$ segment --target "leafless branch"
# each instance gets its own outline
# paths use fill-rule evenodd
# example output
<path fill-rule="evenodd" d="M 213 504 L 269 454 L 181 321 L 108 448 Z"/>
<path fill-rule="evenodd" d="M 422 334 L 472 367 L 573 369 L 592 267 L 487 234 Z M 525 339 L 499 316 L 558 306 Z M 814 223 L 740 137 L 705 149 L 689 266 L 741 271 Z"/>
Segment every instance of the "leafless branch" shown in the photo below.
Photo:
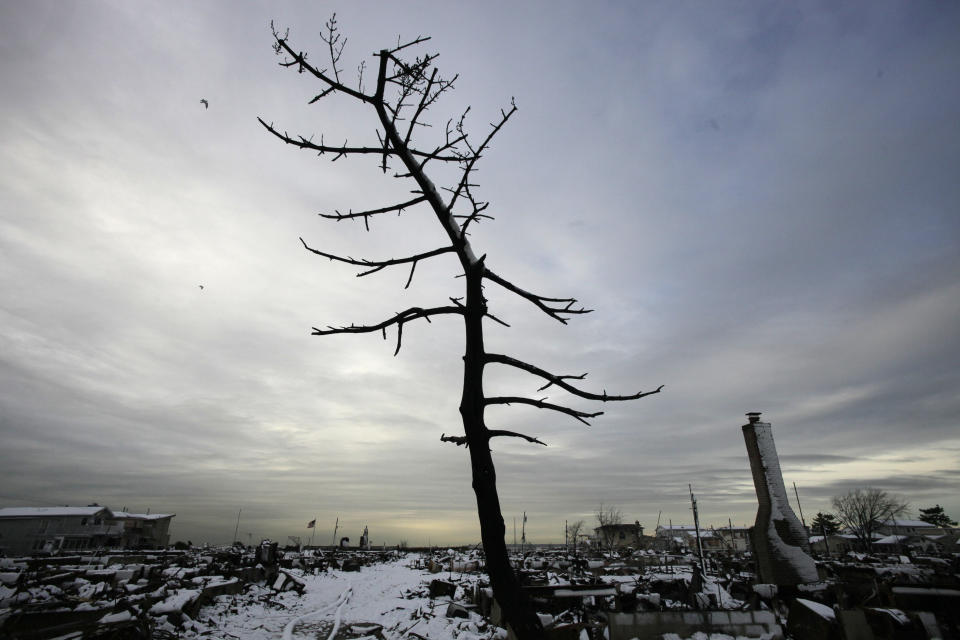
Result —
<path fill-rule="evenodd" d="M 441 442 L 451 442 L 459 446 L 463 446 L 468 447 L 469 445 L 468 440 L 466 436 L 446 436 L 445 433 L 441 435 Z"/>
<path fill-rule="evenodd" d="M 371 147 L 357 146 L 351 147 L 345 143 L 339 146 L 327 145 L 322 142 L 318 144 L 301 135 L 295 137 L 285 132 L 281 132 L 271 124 L 266 123 L 263 119 L 258 117 L 258 121 L 271 133 L 284 142 L 302 149 L 317 151 L 319 155 L 330 153 L 336 154 L 332 160 L 336 160 L 343 156 L 354 154 L 372 154 L 395 155 L 399 153 L 395 148 L 383 146 Z M 457 156 L 442 156 L 408 147 L 405 152 L 417 157 L 443 160 L 449 162 L 460 161 Z"/>
<path fill-rule="evenodd" d="M 623 401 L 637 399 L 660 392 L 664 385 L 660 385 L 655 391 L 643 392 L 627 395 L 608 395 L 605 390 L 600 394 L 593 393 L 581 390 L 564 381 L 572 376 L 558 376 L 533 365 L 502 354 L 487 353 L 485 357 L 485 363 L 499 363 L 519 369 L 545 379 L 550 383 L 558 386 L 576 396 L 591 400 L 604 401 Z M 586 375 L 575 377 L 581 379 Z"/>
<path fill-rule="evenodd" d="M 363 76 L 366 66 L 366 60 L 362 60 L 358 66 L 358 88 L 360 92 L 363 92 Z"/>
<path fill-rule="evenodd" d="M 421 195 L 408 201 L 376 209 L 357 212 L 350 211 L 346 214 L 342 214 L 336 209 L 334 214 L 318 214 L 324 218 L 331 219 L 339 221 L 348 219 L 363 218 L 368 230 L 369 226 L 367 221 L 369 217 L 385 213 L 394 212 L 401 213 L 407 208 L 426 201 L 426 197 Z"/>
<path fill-rule="evenodd" d="M 311 334 L 319 336 L 327 335 L 357 333 L 369 333 L 381 331 L 386 339 L 386 328 L 396 324 L 398 328 L 396 348 L 394 354 L 398 355 L 402 342 L 402 332 L 404 324 L 410 321 L 422 318 L 429 322 L 430 317 L 438 315 L 453 314 L 463 315 L 464 311 L 461 307 L 438 307 L 426 309 L 418 307 L 413 307 L 398 313 L 393 317 L 380 323 L 369 325 L 353 325 L 320 329 L 314 327 Z"/>
<path fill-rule="evenodd" d="M 511 325 L 488 311 L 484 315 L 484 316 L 505 327 L 509 328 Z"/>
<path fill-rule="evenodd" d="M 437 78 L 438 69 L 434 68 L 432 71 L 426 87 L 423 91 L 417 108 L 414 114 L 411 118 L 407 132 L 404 138 L 404 144 L 409 144 L 411 138 L 417 122 L 420 116 L 429 104 L 431 90 Z M 439 96 L 440 92 L 435 95 Z"/>
<path fill-rule="evenodd" d="M 582 307 L 574 308 L 577 300 L 573 298 L 553 298 L 539 295 L 523 290 L 490 270 L 485 268 L 484 277 L 500 285 L 506 289 L 528 300 L 549 316 L 566 325 L 568 320 L 563 315 L 577 315 L 589 313 L 593 311 Z"/>
<path fill-rule="evenodd" d="M 336 20 L 336 15 L 334 12 L 331 17 L 325 24 L 327 31 L 327 35 L 321 33 L 320 38 L 328 45 L 335 82 L 340 83 L 338 64 L 347 40 L 345 38 L 341 44 L 340 41 L 341 35 L 338 31 Z"/>
<path fill-rule="evenodd" d="M 543 399 L 535 399 L 523 397 L 492 397 L 485 400 L 485 405 L 504 404 L 502 405 L 520 404 L 524 404 L 544 409 L 555 411 L 569 415 L 586 425 L 591 425 L 585 418 L 594 418 L 603 414 L 601 411 L 590 413 L 578 410 L 568 407 L 547 402 Z"/>
<path fill-rule="evenodd" d="M 295 51 L 288 45 L 289 29 L 282 37 L 271 24 L 274 41 L 274 50 L 278 55 L 284 51 L 290 58 L 279 64 L 285 67 L 297 67 L 298 71 L 302 73 L 306 71 L 328 85 L 330 89 L 344 93 L 364 102 L 370 102 L 374 98 L 339 82 L 337 77 L 331 78 L 323 71 L 317 68 L 308 62 L 304 53 Z"/>
<path fill-rule="evenodd" d="M 386 50 L 386 53 L 391 56 L 404 49 L 427 41 L 432 38 L 429 36 L 418 36 L 417 38 L 404 44 L 399 44 L 393 49 Z"/>
<path fill-rule="evenodd" d="M 565 375 L 555 376 L 559 379 L 564 380 L 584 380 L 587 376 L 587 372 L 579 375 Z M 549 380 L 547 383 L 537 389 L 538 392 L 546 390 L 555 383 Z"/>
<path fill-rule="evenodd" d="M 504 430 L 488 430 L 488 438 L 499 437 L 516 437 L 524 439 L 532 443 L 536 443 L 547 447 L 547 444 L 536 438 L 516 432 Z"/>
<path fill-rule="evenodd" d="M 452 246 L 443 247 L 419 254 L 402 258 L 382 260 L 358 259 L 336 255 L 318 250 L 311 247 L 301 237 L 300 241 L 307 250 L 317 255 L 336 261 L 357 266 L 369 267 L 369 269 L 356 275 L 360 277 L 374 273 L 388 267 L 411 263 L 415 266 L 418 261 L 455 251 Z"/>
<path fill-rule="evenodd" d="M 491 124 L 491 130 L 483 141 L 475 150 L 466 143 L 470 149 L 471 153 L 468 160 L 464 163 L 460 182 L 454 192 L 450 202 L 451 208 L 455 205 L 463 190 L 469 183 L 469 177 L 479 159 L 494 137 L 517 110 L 515 102 L 511 97 L 511 108 L 507 111 L 501 110 L 501 118 L 499 122 L 495 124 Z"/>

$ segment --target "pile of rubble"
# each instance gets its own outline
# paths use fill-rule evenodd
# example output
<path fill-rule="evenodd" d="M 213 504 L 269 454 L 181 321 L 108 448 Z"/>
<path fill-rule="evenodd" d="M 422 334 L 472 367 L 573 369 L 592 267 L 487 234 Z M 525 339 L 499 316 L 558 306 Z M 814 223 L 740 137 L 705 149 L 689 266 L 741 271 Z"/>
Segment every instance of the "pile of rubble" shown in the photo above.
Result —
<path fill-rule="evenodd" d="M 266 543 L 256 549 L 228 548 L 142 554 L 117 553 L 89 556 L 40 557 L 16 559 L 0 558 L 0 637 L 41 639 L 58 637 L 83 638 L 147 638 L 179 635 L 185 629 L 200 630 L 200 610 L 219 596 L 246 594 L 266 606 L 285 607 L 278 595 L 287 592 L 302 594 L 305 584 L 302 575 L 332 568 L 357 571 L 364 564 L 377 560 L 370 554 L 281 554 L 274 543 Z"/>
<path fill-rule="evenodd" d="M 298 633 L 338 640 L 412 638 L 416 640 L 506 640 L 506 622 L 483 573 L 483 555 L 476 549 L 434 551 L 419 553 L 335 551 L 280 552 L 275 544 L 266 543 L 255 549 L 210 549 L 142 555 L 124 554 L 16 559 L 0 559 L 0 639 L 222 637 L 273 637 L 300 618 Z M 960 638 L 960 565 L 957 558 L 851 556 L 816 563 L 821 582 L 793 587 L 757 584 L 750 557 L 715 558 L 704 573 L 691 555 L 637 553 L 585 556 L 556 552 L 531 553 L 513 558 L 523 586 L 539 613 L 549 637 L 559 640 L 628 640 L 639 637 L 689 638 L 712 634 L 750 638 L 809 640 L 852 638 Z M 332 612 L 354 590 L 350 622 L 310 616 L 321 607 Z M 375 594 L 372 586 L 388 575 L 396 576 L 395 588 Z M 351 570 L 369 578 L 351 577 Z"/>
<path fill-rule="evenodd" d="M 960 638 L 960 557 L 853 556 L 816 563 L 821 581 L 789 588 L 757 583 L 750 556 L 716 558 L 707 575 L 698 569 L 693 556 L 655 556 L 645 553 L 580 558 L 559 552 L 533 553 L 515 559 L 525 589 L 538 610 L 549 637 L 574 639 L 586 637 L 625 640 L 640 637 L 693 637 L 700 633 L 753 638 L 792 638 L 796 640 L 817 640 L 834 638 L 893 639 Z M 481 582 L 468 597 L 471 608 L 495 625 L 506 626 L 491 590 Z M 452 556 L 427 562 L 438 571 L 448 571 L 459 561 Z M 454 582 L 434 581 L 431 592 L 446 593 Z"/>

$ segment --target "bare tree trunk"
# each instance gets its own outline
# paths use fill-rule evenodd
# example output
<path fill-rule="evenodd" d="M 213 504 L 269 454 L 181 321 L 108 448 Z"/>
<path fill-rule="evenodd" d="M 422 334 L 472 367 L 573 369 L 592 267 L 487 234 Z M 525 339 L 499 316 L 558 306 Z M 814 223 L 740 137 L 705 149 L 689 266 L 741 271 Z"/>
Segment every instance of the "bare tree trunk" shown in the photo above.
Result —
<path fill-rule="evenodd" d="M 496 485 L 496 474 L 489 446 L 489 434 L 484 421 L 483 371 L 485 363 L 482 320 L 486 312 L 486 304 L 482 291 L 483 259 L 466 271 L 467 289 L 465 321 L 466 337 L 463 389 L 460 411 L 471 457 L 472 485 L 476 496 L 479 520 L 488 573 L 494 593 L 507 621 L 521 640 L 544 638 L 543 626 L 525 593 L 521 590 L 519 582 L 510 564 L 505 542 L 505 528 Z"/>
<path fill-rule="evenodd" d="M 380 322 L 313 328 L 313 335 L 383 333 L 396 326 L 396 355 L 401 347 L 404 326 L 411 321 L 445 315 L 463 316 L 465 329 L 464 377 L 460 410 L 464 429 L 464 436 L 441 434 L 441 440 L 468 447 L 471 459 L 472 479 L 491 587 L 509 625 L 521 640 L 544 638 L 544 629 L 509 562 L 504 536 L 505 528 L 496 487 L 496 476 L 489 445 L 492 437 L 514 437 L 545 446 L 539 438 L 519 432 L 487 428 L 484 419 L 485 406 L 519 404 L 561 413 L 586 425 L 603 411 L 585 411 L 525 396 L 484 397 L 483 374 L 486 363 L 507 366 L 546 381 L 541 390 L 554 386 L 582 399 L 601 402 L 634 400 L 660 392 L 662 388 L 617 396 L 583 390 L 574 381 L 583 380 L 586 375 L 558 375 L 505 354 L 485 352 L 482 321 L 485 317 L 509 326 L 488 312 L 483 292 L 484 279 L 524 299 L 552 318 L 565 324 L 570 317 L 590 313 L 573 298 L 550 297 L 528 291 L 486 268 L 484 258 L 477 259 L 468 239 L 468 226 L 491 216 L 485 212 L 489 204 L 477 198 L 472 177 L 476 164 L 489 148 L 490 142 L 516 111 L 513 99 L 480 143 L 468 138 L 464 123 L 469 107 L 458 120 L 449 119 L 438 146 L 420 146 L 412 139 L 420 127 L 429 126 L 422 120 L 441 95 L 452 89 L 455 78 L 443 79 L 433 65 L 436 53 L 403 60 L 400 52 L 429 40 L 424 36 L 373 55 L 378 58 L 375 93 L 365 94 L 361 64 L 356 88 L 343 83 L 339 62 L 345 41 L 340 38 L 335 17 L 331 17 L 321 38 L 329 46 L 330 66 L 316 67 L 271 24 L 275 52 L 285 57 L 280 65 L 314 77 L 324 87 L 309 103 L 337 95 L 374 107 L 380 126 L 375 144 L 328 144 L 304 135 L 292 135 L 259 118 L 265 129 L 287 144 L 336 159 L 346 156 L 379 157 L 380 172 L 390 175 L 390 163 L 399 160 L 404 168 L 392 177 L 415 181 L 414 198 L 359 211 L 321 213 L 321 217 L 338 221 L 361 220 L 369 231 L 370 219 L 426 205 L 430 207 L 447 235 L 447 243 L 428 251 L 387 259 L 353 258 L 316 249 L 300 239 L 306 250 L 333 261 L 363 268 L 360 277 L 398 266 L 409 266 L 408 287 L 418 263 L 454 252 L 462 267 L 466 283 L 466 299 L 450 298 L 452 305 L 435 307 L 413 306 Z M 460 178 L 438 188 L 424 169 L 430 163 L 459 169 Z"/>

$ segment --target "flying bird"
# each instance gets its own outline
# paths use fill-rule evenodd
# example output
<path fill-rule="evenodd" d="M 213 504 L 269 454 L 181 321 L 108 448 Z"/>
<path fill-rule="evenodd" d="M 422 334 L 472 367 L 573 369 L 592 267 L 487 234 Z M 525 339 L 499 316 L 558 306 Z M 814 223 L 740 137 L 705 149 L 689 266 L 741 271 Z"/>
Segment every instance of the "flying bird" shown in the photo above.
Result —
<path fill-rule="evenodd" d="M 209 108 L 209 104 L 207 100 L 205 99 L 201 99 L 200 101 L 205 107 L 207 109 Z"/>
<path fill-rule="evenodd" d="M 204 285 L 198 285 L 200 290 L 204 290 Z"/>

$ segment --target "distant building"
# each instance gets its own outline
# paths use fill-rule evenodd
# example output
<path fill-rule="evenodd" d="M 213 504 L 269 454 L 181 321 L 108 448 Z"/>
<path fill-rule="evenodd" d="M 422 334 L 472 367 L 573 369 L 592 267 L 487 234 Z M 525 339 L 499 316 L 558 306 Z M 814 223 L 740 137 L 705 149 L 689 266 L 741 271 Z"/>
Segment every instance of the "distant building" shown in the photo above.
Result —
<path fill-rule="evenodd" d="M 700 534 L 701 543 L 705 552 L 742 552 L 750 550 L 749 537 L 749 528 L 741 526 L 728 526 L 719 528 L 709 527 L 700 527 Z M 696 527 L 692 525 L 671 525 L 659 525 L 656 530 L 656 548 L 667 551 L 682 551 L 696 548 Z"/>
<path fill-rule="evenodd" d="M 943 529 L 925 521 L 919 520 L 898 519 L 894 518 L 886 521 L 877 528 L 877 532 L 885 536 L 898 535 L 939 535 L 945 533 Z"/>
<path fill-rule="evenodd" d="M 859 548 L 859 542 L 857 537 L 851 534 L 846 534 L 838 533 L 828 535 L 825 540 L 822 535 L 811 536 L 809 540 L 812 551 L 821 554 L 842 555 Z"/>
<path fill-rule="evenodd" d="M 643 526 L 637 521 L 632 524 L 609 524 L 594 528 L 594 541 L 602 549 L 617 549 L 630 547 L 636 549 L 644 546 Z"/>
<path fill-rule="evenodd" d="M 872 551 L 900 554 L 908 552 L 915 553 L 937 553 L 942 550 L 942 546 L 931 537 L 920 535 L 903 535 L 893 534 L 873 540 Z"/>
<path fill-rule="evenodd" d="M 745 552 L 750 550 L 750 527 L 742 526 L 728 526 L 715 529 L 716 534 L 720 536 L 724 541 L 725 550 L 740 552 Z"/>
<path fill-rule="evenodd" d="M 72 552 L 102 548 L 163 548 L 169 544 L 169 527 L 174 514 L 136 514 L 119 511 L 115 512 L 106 507 L 95 504 L 84 507 L 16 507 L 0 508 L 0 550 L 7 556 L 37 553 Z"/>

